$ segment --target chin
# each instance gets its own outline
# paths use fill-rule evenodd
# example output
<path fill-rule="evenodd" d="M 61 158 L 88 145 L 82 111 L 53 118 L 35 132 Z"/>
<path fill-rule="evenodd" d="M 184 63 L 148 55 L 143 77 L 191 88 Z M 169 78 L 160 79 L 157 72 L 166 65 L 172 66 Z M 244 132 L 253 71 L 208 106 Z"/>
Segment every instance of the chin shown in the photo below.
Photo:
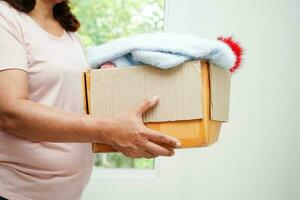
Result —
<path fill-rule="evenodd" d="M 67 1 L 68 0 L 53 0 L 53 3 L 57 4 L 60 3 Z"/>

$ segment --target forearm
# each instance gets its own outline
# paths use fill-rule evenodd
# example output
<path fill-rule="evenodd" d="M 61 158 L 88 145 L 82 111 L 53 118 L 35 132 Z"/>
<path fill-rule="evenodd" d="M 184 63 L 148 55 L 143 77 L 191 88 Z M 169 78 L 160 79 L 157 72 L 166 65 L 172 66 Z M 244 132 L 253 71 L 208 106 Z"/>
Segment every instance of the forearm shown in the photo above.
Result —
<path fill-rule="evenodd" d="M 20 99 L 7 104 L 7 108 L 2 110 L 0 120 L 0 128 L 5 131 L 19 136 L 38 141 L 59 142 L 100 142 L 105 143 L 103 135 L 107 120 L 93 117 L 91 116 L 82 114 L 67 112 L 54 108 L 27 100 Z"/>

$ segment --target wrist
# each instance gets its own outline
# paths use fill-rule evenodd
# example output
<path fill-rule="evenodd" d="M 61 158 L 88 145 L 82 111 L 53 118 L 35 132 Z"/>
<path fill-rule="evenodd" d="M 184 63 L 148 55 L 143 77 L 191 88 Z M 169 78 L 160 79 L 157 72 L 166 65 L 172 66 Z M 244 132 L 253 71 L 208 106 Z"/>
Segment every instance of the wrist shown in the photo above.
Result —
<path fill-rule="evenodd" d="M 91 130 L 90 132 L 92 133 L 93 142 L 96 143 L 110 144 L 111 129 L 112 125 L 111 120 L 106 118 L 100 118 L 96 117 L 88 116 L 88 120 L 90 124 Z"/>

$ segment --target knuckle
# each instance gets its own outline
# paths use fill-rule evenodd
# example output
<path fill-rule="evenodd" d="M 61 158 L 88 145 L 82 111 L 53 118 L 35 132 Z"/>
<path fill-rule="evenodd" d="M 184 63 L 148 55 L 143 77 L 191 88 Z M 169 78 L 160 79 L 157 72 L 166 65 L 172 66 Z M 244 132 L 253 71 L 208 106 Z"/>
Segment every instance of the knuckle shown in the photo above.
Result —
<path fill-rule="evenodd" d="M 147 137 L 148 136 L 148 132 L 146 128 L 141 128 L 138 132 L 138 134 L 142 137 Z"/>
<path fill-rule="evenodd" d="M 146 142 L 145 140 L 140 137 L 139 137 L 135 139 L 135 142 L 134 142 L 137 147 L 145 146 Z"/>
<path fill-rule="evenodd" d="M 166 142 L 167 140 L 165 136 L 163 135 L 159 135 L 158 138 L 161 142 Z"/>
<path fill-rule="evenodd" d="M 133 144 L 130 148 L 131 151 L 137 151 L 139 148 L 136 144 L 134 146 Z"/>
<path fill-rule="evenodd" d="M 124 143 L 126 142 L 122 143 L 119 143 L 118 146 L 124 149 L 130 149 L 131 146 L 129 142 Z"/>
<path fill-rule="evenodd" d="M 141 147 L 142 146 L 144 146 L 147 140 L 147 138 L 145 132 L 143 130 L 139 130 L 133 133 L 132 142 L 131 146 L 135 149 L 137 149 Z"/>
<path fill-rule="evenodd" d="M 146 107 L 152 106 L 151 105 L 152 103 L 150 99 L 148 99 L 144 101 L 143 105 Z"/>
<path fill-rule="evenodd" d="M 143 128 L 139 128 L 136 132 L 137 135 L 140 135 L 146 132 L 145 131 Z"/>
<path fill-rule="evenodd" d="M 157 134 L 153 133 L 154 132 L 149 132 L 148 134 L 148 138 L 152 140 L 158 140 L 158 138 Z"/>
<path fill-rule="evenodd" d="M 136 116 L 140 116 L 140 113 L 139 108 L 136 108 L 132 110 L 129 112 L 130 114 Z"/>

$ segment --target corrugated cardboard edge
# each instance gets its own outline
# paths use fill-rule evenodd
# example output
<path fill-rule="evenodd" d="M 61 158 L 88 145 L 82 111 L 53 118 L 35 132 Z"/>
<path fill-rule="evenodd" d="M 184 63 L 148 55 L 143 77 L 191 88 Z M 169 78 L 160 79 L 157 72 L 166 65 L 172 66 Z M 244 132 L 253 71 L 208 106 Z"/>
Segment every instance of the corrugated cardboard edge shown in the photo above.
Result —
<path fill-rule="evenodd" d="M 227 122 L 229 118 L 229 114 L 230 94 L 230 90 L 231 76 L 230 72 L 226 69 L 217 66 L 213 64 L 210 64 L 210 74 L 211 98 L 211 119 L 214 120 L 218 121 Z"/>
<path fill-rule="evenodd" d="M 82 82 L 82 92 L 83 100 L 84 108 L 84 112 L 87 114 L 89 114 L 88 109 L 89 111 L 88 106 L 89 108 L 88 98 L 87 91 L 88 89 L 87 84 L 86 73 L 89 73 L 87 72 L 83 72 L 81 76 Z"/>
<path fill-rule="evenodd" d="M 213 144 L 218 140 L 220 132 L 220 130 L 222 122 L 219 120 L 215 120 L 211 118 L 212 112 L 212 97 L 211 82 L 212 84 L 211 77 L 211 69 L 212 67 L 210 63 L 201 61 L 203 75 L 202 73 L 203 93 L 202 92 L 203 97 L 203 109 L 204 115 L 203 122 L 201 123 L 203 127 L 202 131 L 206 132 L 205 133 L 205 145 L 203 146 L 209 146 Z"/>
<path fill-rule="evenodd" d="M 91 75 L 90 70 L 87 71 L 82 73 L 82 90 L 83 96 L 84 110 L 86 114 L 90 114 L 91 110 L 90 106 L 91 104 L 91 94 L 90 96 L 91 88 Z M 92 152 L 97 153 L 97 145 L 96 143 L 92 143 Z M 111 152 L 113 148 L 107 145 L 107 152 Z M 102 152 L 105 151 L 105 145 L 103 145 L 103 149 Z"/>

